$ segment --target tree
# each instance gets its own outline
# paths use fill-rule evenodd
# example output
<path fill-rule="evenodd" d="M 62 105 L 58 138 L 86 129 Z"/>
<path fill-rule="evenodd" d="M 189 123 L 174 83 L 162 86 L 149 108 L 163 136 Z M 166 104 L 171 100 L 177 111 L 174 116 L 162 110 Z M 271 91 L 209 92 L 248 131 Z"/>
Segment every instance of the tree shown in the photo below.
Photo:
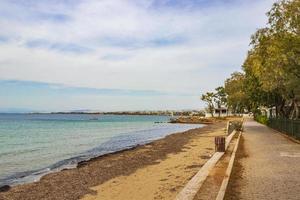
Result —
<path fill-rule="evenodd" d="M 243 112 L 243 111 L 246 106 L 247 98 L 243 89 L 244 85 L 245 78 L 245 74 L 244 74 L 240 72 L 234 72 L 231 76 L 231 77 L 226 80 L 225 83 L 225 91 L 228 95 L 227 102 L 228 102 L 228 106 L 232 109 L 233 113 L 238 113 Z"/>
<path fill-rule="evenodd" d="M 268 15 L 269 19 L 266 27 L 258 30 L 251 38 L 251 48 L 243 65 L 243 68 L 245 72 L 245 78 L 250 85 L 250 87 L 245 87 L 244 92 L 250 95 L 250 100 L 260 106 L 276 107 L 276 113 L 284 117 L 295 118 L 299 118 L 300 81 L 300 0 L 282 0 L 282 1 L 274 4 Z M 252 85 L 257 87 L 256 97 L 253 99 L 253 89 Z"/>
<path fill-rule="evenodd" d="M 227 100 L 227 95 L 225 91 L 224 87 L 220 86 L 221 87 L 218 87 L 214 90 L 216 91 L 214 101 L 216 104 L 219 110 L 218 114 L 220 118 L 221 112 L 221 108 L 222 106 L 226 106 Z"/>
<path fill-rule="evenodd" d="M 215 107 L 214 106 L 214 102 L 215 94 L 212 92 L 207 92 L 206 94 L 202 94 L 201 99 L 201 100 L 206 102 L 208 107 L 207 108 L 208 112 L 213 116 L 211 117 L 214 117 L 214 113 L 213 115 Z"/>

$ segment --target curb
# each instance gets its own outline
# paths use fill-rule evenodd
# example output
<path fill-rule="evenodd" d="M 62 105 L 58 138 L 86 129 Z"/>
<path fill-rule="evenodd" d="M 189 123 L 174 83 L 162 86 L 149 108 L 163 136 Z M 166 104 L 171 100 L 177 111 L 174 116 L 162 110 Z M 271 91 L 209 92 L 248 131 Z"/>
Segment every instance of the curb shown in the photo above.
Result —
<path fill-rule="evenodd" d="M 216 164 L 225 153 L 226 152 L 216 152 L 202 167 L 196 174 L 186 185 L 179 193 L 176 197 L 175 200 L 193 200 L 195 196 L 208 176 L 210 172 L 214 167 Z M 225 150 L 226 151 L 228 146 L 236 132 L 237 131 L 233 131 L 226 139 L 226 143 Z"/>
<path fill-rule="evenodd" d="M 216 200 L 222 200 L 224 199 L 225 195 L 229 180 L 233 167 L 234 162 L 236 153 L 238 148 L 241 135 L 241 133 L 239 133 L 239 135 L 233 151 L 227 168 L 225 174 L 224 178 L 221 185 L 220 189 L 216 198 Z"/>

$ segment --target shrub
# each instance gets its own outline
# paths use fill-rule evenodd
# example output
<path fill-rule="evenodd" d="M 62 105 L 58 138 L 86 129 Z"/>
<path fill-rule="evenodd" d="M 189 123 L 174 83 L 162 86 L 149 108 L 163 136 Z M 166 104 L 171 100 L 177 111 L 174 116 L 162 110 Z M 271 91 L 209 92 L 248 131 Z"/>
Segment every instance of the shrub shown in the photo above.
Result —
<path fill-rule="evenodd" d="M 241 121 L 235 121 L 234 124 L 235 130 L 239 131 L 243 131 L 243 122 Z"/>
<path fill-rule="evenodd" d="M 258 122 L 266 125 L 268 123 L 268 119 L 267 116 L 261 115 L 257 115 L 256 117 L 255 115 L 255 120 Z"/>

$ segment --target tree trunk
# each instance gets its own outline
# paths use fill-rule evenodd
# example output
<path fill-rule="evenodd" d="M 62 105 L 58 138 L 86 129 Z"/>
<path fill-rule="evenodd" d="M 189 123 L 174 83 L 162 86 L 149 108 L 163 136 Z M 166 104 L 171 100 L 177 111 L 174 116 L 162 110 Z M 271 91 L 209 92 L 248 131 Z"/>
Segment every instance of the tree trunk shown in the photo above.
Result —
<path fill-rule="evenodd" d="M 276 118 L 278 118 L 278 108 L 279 110 L 277 103 L 275 106 L 276 111 L 275 114 Z"/>
<path fill-rule="evenodd" d="M 296 113 L 295 118 L 296 119 L 300 118 L 299 117 L 299 106 L 297 100 L 295 100 L 295 112 L 296 110 L 295 115 Z"/>
<path fill-rule="evenodd" d="M 285 104 L 285 100 L 282 100 L 280 105 L 279 112 L 281 117 L 286 117 L 284 108 Z"/>
<path fill-rule="evenodd" d="M 214 113 L 213 115 L 214 111 L 214 106 L 212 105 L 210 105 L 210 110 L 212 117 L 214 117 Z"/>
<path fill-rule="evenodd" d="M 291 100 L 293 101 L 292 104 L 292 111 L 290 115 L 290 119 L 298 119 L 299 117 L 299 110 L 298 103 L 296 99 Z"/>

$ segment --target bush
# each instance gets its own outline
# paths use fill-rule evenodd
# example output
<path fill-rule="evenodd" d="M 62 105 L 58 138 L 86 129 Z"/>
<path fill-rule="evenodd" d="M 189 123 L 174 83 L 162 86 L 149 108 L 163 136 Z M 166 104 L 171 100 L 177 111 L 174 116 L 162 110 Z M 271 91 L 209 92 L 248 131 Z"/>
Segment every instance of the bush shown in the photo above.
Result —
<path fill-rule="evenodd" d="M 240 120 L 233 120 L 235 121 L 231 121 L 230 120 L 228 129 L 228 134 L 233 133 L 231 132 L 235 130 L 238 131 L 243 131 L 243 122 Z"/>
<path fill-rule="evenodd" d="M 238 131 L 243 131 L 243 122 L 241 121 L 234 121 L 233 124 L 235 130 Z"/>
<path fill-rule="evenodd" d="M 256 115 L 254 119 L 258 122 L 266 125 L 268 124 L 268 120 L 267 116 L 261 115 L 257 115 L 257 117 Z"/>

